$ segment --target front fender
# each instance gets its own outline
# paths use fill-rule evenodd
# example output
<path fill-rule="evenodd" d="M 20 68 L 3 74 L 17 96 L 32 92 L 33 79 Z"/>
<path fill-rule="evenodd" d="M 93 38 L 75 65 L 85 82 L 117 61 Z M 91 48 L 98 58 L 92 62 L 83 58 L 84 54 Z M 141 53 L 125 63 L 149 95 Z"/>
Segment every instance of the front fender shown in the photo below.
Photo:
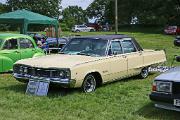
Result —
<path fill-rule="evenodd" d="M 100 74 L 102 78 L 102 73 L 98 70 L 94 69 L 91 69 L 87 70 L 87 67 L 82 67 L 84 68 L 77 69 L 73 69 L 71 74 L 72 76 L 71 77 L 73 78 L 70 78 L 76 80 L 75 88 L 76 87 L 81 87 L 85 77 L 89 74 L 91 73 L 95 73 L 96 72 Z M 89 68 L 91 68 L 90 66 Z"/>
<path fill-rule="evenodd" d="M 3 56 L 0 55 L 0 72 L 7 72 L 11 70 L 12 70 L 14 62 L 13 61 L 13 60 L 7 57 Z"/>

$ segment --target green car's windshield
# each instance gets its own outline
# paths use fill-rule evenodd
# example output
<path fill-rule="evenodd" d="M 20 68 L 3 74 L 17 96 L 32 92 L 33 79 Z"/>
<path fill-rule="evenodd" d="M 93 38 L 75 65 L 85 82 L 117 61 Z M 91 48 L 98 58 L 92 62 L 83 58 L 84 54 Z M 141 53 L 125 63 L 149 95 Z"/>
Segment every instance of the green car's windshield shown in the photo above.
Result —
<path fill-rule="evenodd" d="M 97 39 L 85 38 L 73 38 L 75 39 L 71 39 L 71 40 L 61 51 L 61 53 L 66 54 L 80 55 L 93 56 L 105 56 L 106 52 L 106 51 L 108 40 Z"/>

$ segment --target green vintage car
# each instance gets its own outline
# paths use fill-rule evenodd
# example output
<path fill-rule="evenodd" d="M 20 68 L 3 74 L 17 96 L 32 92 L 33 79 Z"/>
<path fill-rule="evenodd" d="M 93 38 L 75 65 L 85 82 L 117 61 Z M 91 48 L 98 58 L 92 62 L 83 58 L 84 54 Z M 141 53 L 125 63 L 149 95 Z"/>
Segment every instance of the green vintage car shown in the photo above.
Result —
<path fill-rule="evenodd" d="M 0 73 L 5 72 L 11 71 L 13 67 L 13 64 L 17 61 L 21 59 L 23 59 L 35 57 L 41 56 L 45 55 L 42 49 L 38 48 L 34 40 L 30 37 L 26 35 L 18 34 L 0 34 Z"/>

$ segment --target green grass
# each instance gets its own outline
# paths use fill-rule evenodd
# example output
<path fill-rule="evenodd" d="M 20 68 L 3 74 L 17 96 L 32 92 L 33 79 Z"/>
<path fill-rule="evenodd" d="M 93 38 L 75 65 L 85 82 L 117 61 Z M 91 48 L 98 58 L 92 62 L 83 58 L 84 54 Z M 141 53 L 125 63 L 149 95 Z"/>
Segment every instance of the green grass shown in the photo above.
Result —
<path fill-rule="evenodd" d="M 151 74 L 147 79 L 143 80 L 139 79 L 135 77 L 120 81 L 105 85 L 97 89 L 94 93 L 88 94 L 83 93 L 78 89 L 66 89 L 55 87 L 50 87 L 49 93 L 47 97 L 37 97 L 25 95 L 26 85 L 18 82 L 13 78 L 11 74 L 0 74 L 0 120 L 64 120 L 151 120 L 149 119 L 158 120 L 176 120 L 180 118 L 180 114 L 177 112 L 164 110 L 155 108 L 153 104 L 149 99 L 148 95 L 151 91 L 151 86 L 152 80 L 159 74 Z M 122 32 L 123 34 L 127 34 L 136 38 L 141 45 L 145 48 L 151 49 L 166 49 L 168 61 L 168 66 L 172 62 L 173 56 L 180 53 L 180 49 L 173 46 L 173 41 L 174 37 L 160 34 L 137 33 Z M 85 35 L 89 34 L 93 35 L 98 34 L 114 34 L 112 33 L 99 32 L 99 33 L 94 32 L 92 33 L 80 33 L 81 35 Z M 66 32 L 62 34 L 64 35 L 75 34 Z M 175 65 L 179 65 L 176 62 Z"/>

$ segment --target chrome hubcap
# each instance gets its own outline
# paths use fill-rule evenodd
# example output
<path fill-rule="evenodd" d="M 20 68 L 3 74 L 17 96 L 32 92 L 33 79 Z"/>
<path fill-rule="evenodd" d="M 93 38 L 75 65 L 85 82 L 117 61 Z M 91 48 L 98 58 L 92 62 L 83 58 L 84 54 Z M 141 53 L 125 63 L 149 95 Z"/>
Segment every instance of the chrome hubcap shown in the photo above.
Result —
<path fill-rule="evenodd" d="M 144 78 L 148 76 L 148 70 L 149 69 L 145 68 L 143 69 L 141 74 Z"/>
<path fill-rule="evenodd" d="M 94 76 L 90 75 L 85 79 L 84 84 L 84 91 L 86 92 L 90 92 L 94 91 L 96 86 L 96 82 Z"/>

